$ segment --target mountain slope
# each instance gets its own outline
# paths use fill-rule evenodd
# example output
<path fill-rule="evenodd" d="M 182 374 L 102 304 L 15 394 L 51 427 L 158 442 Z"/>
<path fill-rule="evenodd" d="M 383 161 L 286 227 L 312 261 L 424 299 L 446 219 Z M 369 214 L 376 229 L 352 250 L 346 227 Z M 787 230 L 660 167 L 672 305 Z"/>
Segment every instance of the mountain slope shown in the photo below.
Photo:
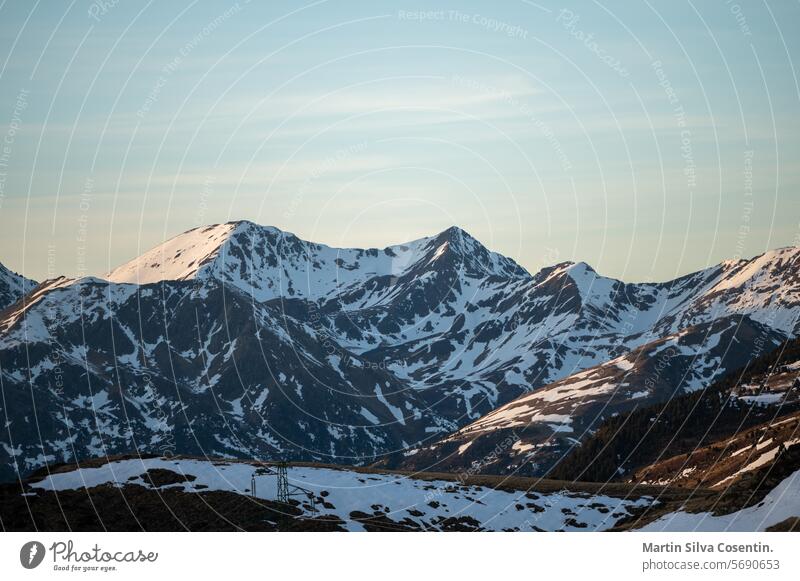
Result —
<path fill-rule="evenodd" d="M 715 489 L 724 489 L 749 476 L 758 468 L 768 466 L 781 459 L 794 446 L 800 445 L 800 410 L 786 415 L 779 415 L 780 419 L 773 418 L 752 428 L 740 430 L 729 437 L 720 439 L 709 445 L 697 446 L 688 452 L 657 461 L 636 471 L 630 478 L 638 482 L 679 486 L 688 488 L 701 487 Z M 796 399 L 792 407 L 796 410 L 800 407 Z"/>
<path fill-rule="evenodd" d="M 403 468 L 419 470 L 425 469 L 452 470 L 478 465 L 487 473 L 518 473 L 526 475 L 543 475 L 567 455 L 583 448 L 582 442 L 593 433 L 604 420 L 631 409 L 658 403 L 709 384 L 717 377 L 739 367 L 752 356 L 752 345 L 757 339 L 769 347 L 779 345 L 783 335 L 746 317 L 732 316 L 692 327 L 681 332 L 649 343 L 615 359 L 550 384 L 500 407 L 434 444 L 412 451 L 396 462 Z M 602 481 L 601 475 L 593 475 L 595 480 Z"/>
<path fill-rule="evenodd" d="M 8 269 L 4 265 L 0 264 L 0 311 L 8 307 L 18 301 L 24 295 L 31 291 L 38 283 L 32 280 L 26 278 Z"/>
<path fill-rule="evenodd" d="M 255 305 L 243 294 L 226 292 L 221 285 L 208 282 L 198 289 L 189 281 L 139 286 L 88 280 L 63 285 L 58 281 L 35 292 L 26 308 L 13 311 L 3 323 L 0 349 L 5 395 L 1 417 L 7 426 L 5 451 L 22 474 L 46 463 L 134 449 L 234 456 L 273 457 L 277 455 L 359 461 L 400 445 L 406 435 L 452 429 L 433 414 L 422 414 L 425 404 L 386 371 L 373 367 L 353 353 L 346 362 L 328 352 L 326 339 L 314 327 L 284 316 L 270 305 Z"/>
<path fill-rule="evenodd" d="M 754 453 L 767 460 L 751 462 L 741 474 L 733 473 L 727 481 L 717 485 L 711 494 L 693 495 L 676 506 L 672 503 L 660 503 L 650 506 L 630 517 L 625 518 L 617 525 L 620 530 L 638 529 L 648 531 L 797 531 L 800 518 L 800 445 L 796 444 L 772 453 Z M 686 488 L 692 491 L 705 489 L 699 488 Z"/>
<path fill-rule="evenodd" d="M 760 501 L 756 504 L 748 504 L 738 510 L 716 514 L 715 506 L 711 504 L 711 510 L 703 512 L 681 510 L 661 515 L 658 519 L 644 523 L 637 529 L 647 532 L 722 532 L 797 531 L 800 514 L 800 469 L 785 476 L 766 494 L 759 494 Z M 752 498 L 752 493 L 746 492 L 741 495 Z"/>
<path fill-rule="evenodd" d="M 681 482 L 686 478 L 702 478 L 704 486 L 711 487 L 725 477 L 703 476 L 698 467 L 713 459 L 715 472 L 723 468 L 718 459 L 741 447 L 743 437 L 749 446 L 752 442 L 749 438 L 758 432 L 759 438 L 774 423 L 790 429 L 789 417 L 800 410 L 800 394 L 794 386 L 800 361 L 800 340 L 795 339 L 764 355 L 702 390 L 674 397 L 662 403 L 638 408 L 607 419 L 551 472 L 554 477 L 598 481 L 621 478 L 660 479 Z M 783 438 L 773 437 L 770 445 L 760 445 L 759 450 L 774 451 L 782 440 L 786 446 L 794 437 L 789 430 Z M 664 462 L 674 467 L 678 457 L 688 455 L 691 460 L 671 473 L 667 470 L 649 467 Z M 750 457 L 746 454 L 733 459 L 728 465 L 740 468 L 739 461 Z"/>

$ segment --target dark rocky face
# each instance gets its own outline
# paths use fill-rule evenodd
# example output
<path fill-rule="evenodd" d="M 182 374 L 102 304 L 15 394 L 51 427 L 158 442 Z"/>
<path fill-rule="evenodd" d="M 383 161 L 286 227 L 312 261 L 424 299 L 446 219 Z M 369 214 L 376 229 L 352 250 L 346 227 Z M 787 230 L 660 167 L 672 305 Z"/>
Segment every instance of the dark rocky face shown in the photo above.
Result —
<path fill-rule="evenodd" d="M 4 310 L 15 303 L 22 298 L 22 296 L 33 290 L 39 284 L 34 281 L 26 278 L 8 269 L 0 263 L 0 311 Z"/>

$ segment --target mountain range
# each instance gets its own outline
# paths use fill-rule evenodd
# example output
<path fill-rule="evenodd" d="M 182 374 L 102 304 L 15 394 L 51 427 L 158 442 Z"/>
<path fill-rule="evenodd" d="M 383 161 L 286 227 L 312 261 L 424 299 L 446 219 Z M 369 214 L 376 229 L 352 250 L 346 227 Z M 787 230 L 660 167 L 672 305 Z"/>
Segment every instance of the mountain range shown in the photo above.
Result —
<path fill-rule="evenodd" d="M 3 268 L 0 275 L 0 375 L 3 395 L 0 416 L 6 428 L 0 441 L 0 479 L 27 473 L 49 463 L 126 452 L 308 460 L 346 464 L 382 463 L 412 468 L 465 469 L 483 463 L 503 433 L 502 462 L 481 469 L 542 474 L 607 416 L 701 388 L 800 332 L 799 248 L 776 249 L 750 260 L 728 261 L 669 282 L 630 284 L 601 276 L 585 263 L 561 263 L 531 274 L 514 261 L 489 250 L 456 226 L 434 236 L 382 249 L 339 249 L 309 242 L 275 228 L 242 221 L 193 229 L 168 241 L 100 278 L 55 279 L 36 284 Z"/>

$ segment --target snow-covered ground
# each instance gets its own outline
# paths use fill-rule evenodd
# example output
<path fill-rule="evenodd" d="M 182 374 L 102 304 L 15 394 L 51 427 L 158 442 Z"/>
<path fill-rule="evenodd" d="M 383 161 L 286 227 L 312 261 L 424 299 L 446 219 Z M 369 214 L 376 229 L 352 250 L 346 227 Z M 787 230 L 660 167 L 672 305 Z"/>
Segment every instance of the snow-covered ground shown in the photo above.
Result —
<path fill-rule="evenodd" d="M 685 532 L 694 531 L 714 532 L 723 531 L 749 532 L 762 531 L 793 516 L 800 516 L 800 469 L 784 480 L 775 488 L 758 504 L 727 515 L 714 516 L 710 513 L 699 513 L 693 514 L 680 511 L 666 515 L 642 528 L 643 531 Z"/>
<path fill-rule="evenodd" d="M 740 396 L 739 399 L 747 403 L 752 403 L 764 405 L 770 405 L 778 403 L 787 398 L 785 393 L 765 393 L 763 394 L 748 396 Z"/>
<path fill-rule="evenodd" d="M 316 516 L 333 515 L 339 517 L 350 531 L 363 531 L 364 527 L 350 516 L 355 510 L 371 515 L 377 511 L 394 521 L 413 520 L 422 528 L 436 530 L 438 521 L 449 518 L 470 517 L 476 520 L 484 530 L 600 531 L 610 528 L 620 519 L 629 514 L 628 508 L 647 505 L 651 499 L 629 500 L 600 495 L 593 496 L 564 491 L 553 493 L 534 493 L 501 491 L 479 486 L 462 486 L 452 481 L 425 481 L 392 474 L 361 473 L 345 470 L 304 467 L 290 467 L 289 473 L 290 484 L 309 490 L 317 497 Z M 251 478 L 259 467 L 241 462 L 221 462 L 187 459 L 166 459 L 156 458 L 114 461 L 97 468 L 86 468 L 52 475 L 31 485 L 33 489 L 61 491 L 88 488 L 104 484 L 151 486 L 141 476 L 149 469 L 164 469 L 196 478 L 190 482 L 163 486 L 188 491 L 225 491 L 250 495 Z M 256 496 L 268 500 L 276 499 L 276 477 L 272 475 L 256 475 Z M 307 517 L 315 516 L 305 502 L 304 510 Z"/>

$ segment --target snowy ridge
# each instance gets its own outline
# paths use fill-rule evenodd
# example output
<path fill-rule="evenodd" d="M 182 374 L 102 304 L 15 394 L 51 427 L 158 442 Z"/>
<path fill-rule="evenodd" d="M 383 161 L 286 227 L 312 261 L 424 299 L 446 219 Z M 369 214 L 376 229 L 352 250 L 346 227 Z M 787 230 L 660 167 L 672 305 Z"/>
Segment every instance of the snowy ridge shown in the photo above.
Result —
<path fill-rule="evenodd" d="M 118 283 L 147 284 L 169 280 L 188 280 L 200 276 L 202 271 L 219 255 L 223 246 L 229 239 L 237 226 L 233 222 L 205 227 L 196 228 L 177 236 L 146 252 L 139 257 L 117 268 L 106 276 L 107 280 Z"/>
<path fill-rule="evenodd" d="M 200 279 L 212 277 L 222 282 L 233 285 L 260 301 L 282 298 L 300 298 L 322 301 L 334 300 L 342 293 L 358 288 L 371 279 L 391 277 L 399 280 L 414 270 L 417 274 L 434 269 L 446 254 L 458 253 L 465 269 L 501 277 L 523 277 L 528 274 L 513 261 L 485 250 L 477 256 L 487 259 L 485 265 L 472 258 L 480 244 L 455 226 L 439 235 L 381 249 L 358 249 L 336 248 L 304 241 L 292 234 L 246 221 L 240 221 L 194 229 L 173 238 L 136 259 L 112 271 L 107 277 L 110 282 L 147 284 L 164 281 Z M 359 301 L 358 308 L 374 306 L 392 293 L 390 288 L 383 295 L 367 294 L 368 299 Z"/>

